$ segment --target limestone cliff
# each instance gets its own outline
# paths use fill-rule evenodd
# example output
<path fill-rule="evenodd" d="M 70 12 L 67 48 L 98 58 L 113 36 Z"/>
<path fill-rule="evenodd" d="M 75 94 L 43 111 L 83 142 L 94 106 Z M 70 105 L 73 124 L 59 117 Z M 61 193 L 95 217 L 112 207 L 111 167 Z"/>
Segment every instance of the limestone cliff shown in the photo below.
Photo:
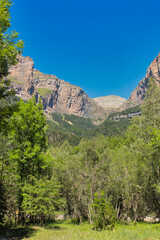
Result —
<path fill-rule="evenodd" d="M 127 102 L 127 99 L 117 96 L 113 95 L 108 95 L 110 96 L 99 97 L 92 99 L 95 101 L 101 106 L 108 112 L 110 112 L 114 111 L 119 110 L 120 107 Z"/>
<path fill-rule="evenodd" d="M 35 96 L 37 101 L 40 96 L 43 103 L 44 111 L 47 113 L 51 113 L 55 112 L 62 113 L 72 114 L 85 117 L 97 118 L 98 117 L 105 117 L 105 112 L 104 108 L 100 106 L 93 100 L 88 97 L 88 96 L 81 88 L 59 79 L 56 76 L 44 74 L 39 71 L 34 69 L 34 64 L 33 60 L 29 57 L 24 57 L 20 56 L 19 60 L 17 65 L 10 68 L 10 74 L 7 78 L 11 80 L 12 87 L 16 90 L 17 96 L 25 100 L 29 100 L 33 95 Z"/>
<path fill-rule="evenodd" d="M 137 105 L 141 104 L 145 96 L 146 91 L 148 87 L 148 82 L 150 77 L 154 78 L 155 82 L 160 86 L 160 52 L 159 54 L 153 61 L 149 67 L 148 67 L 146 75 L 144 79 L 142 79 L 136 89 L 132 92 L 130 97 L 129 100 L 132 104 Z"/>
<path fill-rule="evenodd" d="M 19 60 L 17 65 L 10 68 L 10 74 L 7 78 L 11 80 L 12 87 L 16 90 L 17 96 L 25 100 L 29 100 L 33 95 L 35 96 L 37 101 L 40 96 L 43 103 L 44 111 L 49 114 L 54 112 L 72 114 L 85 117 L 96 118 L 104 118 L 106 114 L 110 112 L 121 111 L 134 106 L 142 104 L 146 91 L 148 87 L 148 82 L 150 77 L 154 78 L 157 84 L 160 85 L 160 52 L 159 55 L 156 57 L 148 68 L 145 78 L 141 80 L 137 87 L 132 93 L 128 101 L 126 99 L 116 96 L 109 96 L 90 99 L 86 93 L 79 87 L 71 84 L 60 79 L 53 75 L 44 74 L 34 68 L 34 64 L 33 60 L 29 57 L 23 57 L 21 56 L 17 59 Z"/>

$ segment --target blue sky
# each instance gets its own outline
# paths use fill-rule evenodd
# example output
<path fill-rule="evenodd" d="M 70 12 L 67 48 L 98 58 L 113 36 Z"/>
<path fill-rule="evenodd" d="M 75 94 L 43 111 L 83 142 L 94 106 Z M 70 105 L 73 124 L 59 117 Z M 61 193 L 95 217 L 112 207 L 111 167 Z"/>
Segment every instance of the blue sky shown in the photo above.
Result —
<path fill-rule="evenodd" d="M 110 1 L 106 0 L 47 0 L 14 0 L 14 4 L 11 9 L 11 13 L 12 21 L 11 20 L 12 29 L 20 33 L 20 38 L 25 41 L 24 56 L 29 56 L 35 61 L 35 68 L 44 73 L 53 74 L 62 79 L 73 84 L 80 86 L 91 98 L 100 96 L 117 95 L 128 99 L 131 93 L 145 75 L 147 68 L 160 51 L 160 19 L 159 17 L 160 1 L 136 0 L 114 0 Z"/>

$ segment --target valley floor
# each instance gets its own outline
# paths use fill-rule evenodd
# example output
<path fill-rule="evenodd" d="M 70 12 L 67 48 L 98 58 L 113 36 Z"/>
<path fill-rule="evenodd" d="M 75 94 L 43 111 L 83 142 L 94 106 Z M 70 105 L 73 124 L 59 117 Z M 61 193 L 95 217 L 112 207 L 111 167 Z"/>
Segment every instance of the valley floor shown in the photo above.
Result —
<path fill-rule="evenodd" d="M 100 231 L 100 232 L 92 230 L 92 226 L 86 223 L 80 225 L 76 225 L 68 221 L 62 221 L 56 223 L 47 225 L 45 228 L 41 227 L 24 228 L 20 227 L 15 229 L 9 229 L 6 233 L 9 239 L 13 239 L 15 240 L 19 239 L 28 240 L 81 240 L 160 240 L 160 224 L 155 224 L 137 223 L 136 225 L 132 224 L 128 225 L 117 223 L 114 231 Z"/>

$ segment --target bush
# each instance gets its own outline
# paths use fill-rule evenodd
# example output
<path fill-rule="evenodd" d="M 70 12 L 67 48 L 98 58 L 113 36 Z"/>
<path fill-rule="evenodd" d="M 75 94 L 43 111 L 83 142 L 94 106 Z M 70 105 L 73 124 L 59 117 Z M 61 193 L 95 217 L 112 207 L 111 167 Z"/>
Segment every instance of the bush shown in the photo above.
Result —
<path fill-rule="evenodd" d="M 104 194 L 102 191 L 100 195 L 98 195 L 98 193 L 96 193 L 94 198 L 94 202 L 92 205 L 92 211 L 93 229 L 96 230 L 100 230 L 107 229 L 112 230 L 114 227 L 116 219 L 115 214 L 115 212 L 111 204 L 105 199 Z"/>

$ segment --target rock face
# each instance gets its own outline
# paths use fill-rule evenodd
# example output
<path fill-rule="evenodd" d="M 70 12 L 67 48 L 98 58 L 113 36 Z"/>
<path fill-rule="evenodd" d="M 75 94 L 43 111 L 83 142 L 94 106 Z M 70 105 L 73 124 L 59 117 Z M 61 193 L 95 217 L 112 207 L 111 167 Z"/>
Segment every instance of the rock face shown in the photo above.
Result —
<path fill-rule="evenodd" d="M 90 99 L 86 93 L 79 87 L 59 79 L 54 75 L 50 75 L 44 74 L 39 71 L 34 69 L 34 64 L 33 60 L 29 57 L 23 57 L 21 56 L 17 59 L 19 60 L 17 65 L 10 68 L 10 73 L 7 78 L 10 79 L 12 87 L 16 90 L 17 96 L 27 101 L 34 95 L 37 101 L 41 97 L 45 113 L 55 113 L 53 112 L 72 114 L 80 116 L 94 118 L 98 118 L 103 119 L 107 113 L 112 112 L 125 110 L 127 108 L 139 105 L 143 102 L 148 85 L 149 79 L 151 76 L 160 87 L 160 52 L 159 55 L 156 57 L 148 68 L 145 78 L 141 80 L 138 86 L 132 93 L 128 101 L 126 99 L 116 96 L 111 96 L 101 97 Z"/>
<path fill-rule="evenodd" d="M 127 99 L 117 96 L 113 95 L 109 95 L 111 96 L 99 97 L 95 98 L 92 100 L 96 101 L 97 104 L 101 106 L 108 112 L 110 112 L 118 110 L 121 106 L 127 102 Z"/>
<path fill-rule="evenodd" d="M 136 116 L 141 116 L 141 112 L 134 112 L 132 113 L 121 115 L 118 114 L 111 118 L 112 121 L 119 121 L 121 119 L 131 119 Z"/>
<path fill-rule="evenodd" d="M 155 82 L 160 86 L 160 52 L 159 54 L 153 61 L 149 67 L 148 67 L 146 75 L 144 79 L 142 79 L 137 87 L 131 94 L 130 99 L 129 97 L 129 102 L 134 103 L 132 104 L 137 105 L 141 104 L 145 96 L 146 91 L 148 87 L 149 78 L 151 77 L 154 78 Z"/>
<path fill-rule="evenodd" d="M 17 59 L 19 60 L 17 65 L 16 66 L 12 66 L 9 71 L 10 73 L 9 77 L 7 78 L 11 80 L 11 85 L 13 86 L 16 91 L 18 97 L 20 97 L 25 100 L 29 100 L 29 99 L 34 92 L 35 91 L 33 81 L 33 74 L 34 64 L 33 60 L 29 57 L 23 57 L 21 56 Z"/>
<path fill-rule="evenodd" d="M 29 100 L 33 95 L 35 96 L 37 101 L 39 97 L 41 97 L 43 104 L 44 109 L 46 113 L 51 113 L 55 112 L 62 113 L 72 114 L 85 117 L 89 117 L 93 118 L 102 117 L 102 119 L 105 115 L 105 111 L 104 108 L 98 105 L 94 100 L 90 99 L 86 93 L 80 88 L 62 80 L 58 79 L 57 76 L 44 74 L 39 71 L 34 69 L 34 64 L 33 60 L 29 57 L 24 57 L 20 56 L 19 61 L 17 65 L 10 68 L 10 74 L 7 78 L 11 80 L 12 87 L 16 90 L 17 96 L 25 100 Z"/>

